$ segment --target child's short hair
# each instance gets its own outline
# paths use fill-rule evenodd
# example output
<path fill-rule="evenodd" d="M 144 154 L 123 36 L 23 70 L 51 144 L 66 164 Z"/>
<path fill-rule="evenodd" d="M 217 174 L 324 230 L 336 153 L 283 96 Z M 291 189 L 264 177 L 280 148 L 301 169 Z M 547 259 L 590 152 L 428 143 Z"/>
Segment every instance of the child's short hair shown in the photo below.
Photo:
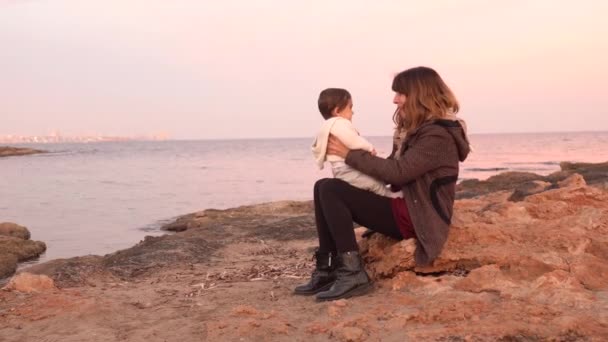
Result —
<path fill-rule="evenodd" d="M 321 114 L 326 120 L 332 117 L 332 111 L 336 108 L 340 111 L 344 109 L 348 105 L 351 98 L 351 94 L 347 90 L 339 88 L 327 88 L 320 93 L 318 101 L 318 107 Z"/>

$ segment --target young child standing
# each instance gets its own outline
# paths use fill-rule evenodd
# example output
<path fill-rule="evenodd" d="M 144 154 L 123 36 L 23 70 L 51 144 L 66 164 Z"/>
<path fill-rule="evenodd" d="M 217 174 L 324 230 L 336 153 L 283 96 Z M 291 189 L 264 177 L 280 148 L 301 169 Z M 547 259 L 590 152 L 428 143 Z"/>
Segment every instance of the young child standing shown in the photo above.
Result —
<path fill-rule="evenodd" d="M 383 182 L 362 173 L 345 164 L 344 159 L 338 156 L 326 154 L 327 144 L 330 134 L 336 137 L 351 149 L 362 149 L 375 154 L 376 152 L 372 144 L 364 138 L 360 136 L 358 132 L 354 127 L 352 123 L 353 109 L 352 111 L 353 104 L 351 95 L 347 90 L 338 88 L 329 88 L 322 91 L 319 96 L 318 103 L 318 107 L 321 114 L 325 120 L 312 146 L 312 152 L 319 168 L 323 169 L 325 161 L 328 161 L 331 165 L 334 178 L 341 179 L 358 188 L 376 193 L 381 196 L 394 198 L 402 196 L 401 192 L 392 192 Z"/>

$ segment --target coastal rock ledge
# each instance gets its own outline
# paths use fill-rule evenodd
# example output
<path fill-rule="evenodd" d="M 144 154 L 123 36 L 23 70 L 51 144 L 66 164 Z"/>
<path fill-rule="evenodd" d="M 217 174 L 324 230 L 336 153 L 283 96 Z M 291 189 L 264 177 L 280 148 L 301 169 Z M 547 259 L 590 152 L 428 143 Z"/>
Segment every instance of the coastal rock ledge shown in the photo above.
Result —
<path fill-rule="evenodd" d="M 104 256 L 89 256 L 53 261 L 27 268 L 27 272 L 48 275 L 53 281 L 47 290 L 29 294 L 12 290 L 0 291 L 0 335 L 7 341 L 47 340 L 63 339 L 68 330 L 72 341 L 144 341 L 187 340 L 230 341 L 547 341 L 608 341 L 608 191 L 603 180 L 589 184 L 584 175 L 573 173 L 516 200 L 510 199 L 516 186 L 456 201 L 449 238 L 441 255 L 431 267 L 416 267 L 413 261 L 416 240 L 397 241 L 375 234 L 368 238 L 360 238 L 363 228 L 357 228 L 358 241 L 375 285 L 373 291 L 365 296 L 328 303 L 318 303 L 311 297 L 293 296 L 293 287 L 307 280 L 313 265 L 311 255 L 317 243 L 312 202 L 281 201 L 221 210 L 209 209 L 181 217 L 166 227 L 179 232 L 159 237 L 148 237 L 134 247 Z"/>
<path fill-rule="evenodd" d="M 5 222 L 0 224 L 0 278 L 6 277 L 14 273 L 16 270 L 18 262 L 29 260 L 37 257 L 46 250 L 46 246 L 44 242 L 30 240 L 30 233 L 27 228 L 13 223 Z"/>
<path fill-rule="evenodd" d="M 28 148 L 19 148 L 7 146 L 0 146 L 0 157 L 19 156 L 35 154 L 42 153 L 46 153 L 46 151 Z"/>
<path fill-rule="evenodd" d="M 502 191 L 473 199 L 457 200 L 448 240 L 440 257 L 429 267 L 416 267 L 413 259 L 416 243 L 414 239 L 399 242 L 376 233 L 367 239 L 359 239 L 369 273 L 377 282 L 398 293 L 408 293 L 423 307 L 424 299 L 429 300 L 424 309 L 403 316 L 403 320 L 413 325 L 433 322 L 452 323 L 459 321 L 484 325 L 497 335 L 529 336 L 516 341 L 557 340 L 601 340 L 608 336 L 608 192 L 601 188 L 587 186 L 581 175 L 575 174 L 560 183 L 562 187 L 529 196 L 518 202 L 507 201 L 513 191 Z M 447 329 L 454 332 L 466 330 L 461 326 Z M 468 331 L 481 331 L 487 329 L 470 327 Z"/>

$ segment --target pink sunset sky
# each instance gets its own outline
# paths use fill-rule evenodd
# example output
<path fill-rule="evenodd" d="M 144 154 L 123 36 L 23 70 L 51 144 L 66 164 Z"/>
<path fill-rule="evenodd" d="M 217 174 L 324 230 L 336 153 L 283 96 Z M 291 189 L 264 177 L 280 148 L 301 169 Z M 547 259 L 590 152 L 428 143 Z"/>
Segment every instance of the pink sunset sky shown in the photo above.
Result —
<path fill-rule="evenodd" d="M 476 1 L 340 1 L 304 1 L 86 0 L 0 0 L 0 111 L 2 119 L 0 134 L 41 135 L 57 130 L 66 135 L 89 134 L 134 135 L 164 132 L 177 139 L 245 138 L 254 137 L 313 137 L 322 119 L 316 108 L 317 93 L 325 87 L 346 87 L 354 96 L 355 124 L 363 135 L 390 135 L 392 128 L 391 76 L 404 69 L 422 64 L 436 69 L 455 92 L 461 103 L 461 117 L 467 121 L 472 133 L 608 130 L 608 1 Z"/>

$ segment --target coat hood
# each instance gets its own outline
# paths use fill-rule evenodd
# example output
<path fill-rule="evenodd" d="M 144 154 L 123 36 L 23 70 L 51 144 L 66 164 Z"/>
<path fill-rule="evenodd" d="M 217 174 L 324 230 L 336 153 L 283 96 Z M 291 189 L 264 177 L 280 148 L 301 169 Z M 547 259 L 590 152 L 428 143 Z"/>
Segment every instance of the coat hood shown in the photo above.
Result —
<path fill-rule="evenodd" d="M 459 119 L 454 120 L 448 119 L 441 119 L 434 122 L 434 123 L 443 127 L 448 131 L 453 138 L 457 147 L 460 161 L 463 162 L 471 151 L 472 150 L 469 141 L 466 131 L 466 124 L 463 120 Z"/>

